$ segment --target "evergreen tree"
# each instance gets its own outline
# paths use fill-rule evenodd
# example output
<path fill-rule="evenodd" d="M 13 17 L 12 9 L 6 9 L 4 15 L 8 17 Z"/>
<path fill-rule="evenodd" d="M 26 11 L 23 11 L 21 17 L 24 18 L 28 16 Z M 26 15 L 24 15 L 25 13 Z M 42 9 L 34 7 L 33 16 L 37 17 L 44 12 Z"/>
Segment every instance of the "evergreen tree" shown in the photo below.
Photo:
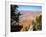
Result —
<path fill-rule="evenodd" d="M 23 26 L 19 25 L 19 16 L 21 15 L 18 9 L 17 10 L 18 6 L 16 5 L 11 5 L 11 32 L 13 32 L 20 31 L 22 27 Z"/>

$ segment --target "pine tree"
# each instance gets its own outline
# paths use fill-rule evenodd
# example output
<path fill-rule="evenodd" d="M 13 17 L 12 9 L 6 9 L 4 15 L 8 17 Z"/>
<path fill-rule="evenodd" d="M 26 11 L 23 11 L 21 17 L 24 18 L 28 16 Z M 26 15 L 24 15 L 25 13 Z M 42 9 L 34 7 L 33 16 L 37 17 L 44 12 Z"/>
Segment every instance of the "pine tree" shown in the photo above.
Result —
<path fill-rule="evenodd" d="M 13 32 L 20 31 L 22 27 L 22 26 L 19 25 L 19 16 L 21 15 L 18 9 L 17 10 L 18 6 L 16 5 L 11 5 L 11 32 Z"/>

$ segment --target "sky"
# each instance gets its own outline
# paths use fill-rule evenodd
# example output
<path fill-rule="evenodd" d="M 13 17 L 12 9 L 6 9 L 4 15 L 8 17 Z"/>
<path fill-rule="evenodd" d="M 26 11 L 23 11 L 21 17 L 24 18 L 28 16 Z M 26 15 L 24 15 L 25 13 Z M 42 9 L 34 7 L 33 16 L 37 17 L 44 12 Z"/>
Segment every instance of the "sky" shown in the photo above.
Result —
<path fill-rule="evenodd" d="M 18 8 L 19 6 L 18 10 L 21 11 L 21 10 L 28 11 L 41 11 L 42 10 L 42 6 L 38 6 L 26 5 L 19 5 Z"/>

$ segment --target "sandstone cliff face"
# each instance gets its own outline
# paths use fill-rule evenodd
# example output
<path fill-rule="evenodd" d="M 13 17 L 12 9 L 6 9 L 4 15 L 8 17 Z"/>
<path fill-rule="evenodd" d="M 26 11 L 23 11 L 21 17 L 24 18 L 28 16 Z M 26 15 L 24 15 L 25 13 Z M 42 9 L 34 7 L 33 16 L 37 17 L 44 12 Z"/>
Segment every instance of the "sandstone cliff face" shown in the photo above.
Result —
<path fill-rule="evenodd" d="M 20 30 L 23 31 L 28 31 L 30 27 L 31 25 L 32 27 L 32 23 L 33 17 L 29 14 L 27 14 L 23 16 L 20 20 L 20 25 L 23 25 L 23 28 Z M 26 30 L 26 29 L 27 29 L 28 30 Z"/>

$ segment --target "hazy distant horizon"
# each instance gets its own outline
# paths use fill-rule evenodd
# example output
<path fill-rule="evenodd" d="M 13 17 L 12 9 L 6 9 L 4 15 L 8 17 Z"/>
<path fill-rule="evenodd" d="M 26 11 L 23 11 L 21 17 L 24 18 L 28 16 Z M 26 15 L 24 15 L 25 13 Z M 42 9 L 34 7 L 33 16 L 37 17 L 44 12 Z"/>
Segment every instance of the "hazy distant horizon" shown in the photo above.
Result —
<path fill-rule="evenodd" d="M 21 14 L 24 14 L 31 13 L 29 14 L 34 13 L 41 13 L 43 11 L 31 11 L 27 10 L 29 11 L 23 10 L 20 11 Z"/>

